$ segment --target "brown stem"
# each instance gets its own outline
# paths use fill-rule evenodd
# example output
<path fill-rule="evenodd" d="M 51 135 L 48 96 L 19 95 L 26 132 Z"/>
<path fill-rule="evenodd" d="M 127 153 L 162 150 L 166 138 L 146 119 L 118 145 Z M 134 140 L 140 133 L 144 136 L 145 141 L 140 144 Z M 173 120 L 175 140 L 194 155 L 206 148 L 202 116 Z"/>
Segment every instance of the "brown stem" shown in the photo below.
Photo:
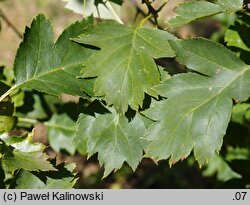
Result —
<path fill-rule="evenodd" d="M 143 17 L 147 17 L 149 14 L 146 13 L 140 8 L 136 2 L 134 2 L 134 3 L 136 7 L 137 13 L 140 13 Z M 148 21 L 153 25 L 157 25 L 155 26 L 159 27 L 157 28 L 162 30 L 165 29 L 160 26 L 155 24 L 157 23 L 153 20 L 152 19 L 148 19 Z"/>
<path fill-rule="evenodd" d="M 142 0 L 142 3 L 145 3 L 148 9 L 149 15 L 150 13 L 153 17 L 156 25 L 158 28 L 158 19 L 157 21 L 158 15 L 158 11 L 153 8 L 149 0 Z"/>
<path fill-rule="evenodd" d="M 0 7 L 0 16 L 6 23 L 17 35 L 19 37 L 20 37 L 22 40 L 23 36 L 21 33 L 14 25 L 7 17 L 4 13 L 2 9 Z"/>

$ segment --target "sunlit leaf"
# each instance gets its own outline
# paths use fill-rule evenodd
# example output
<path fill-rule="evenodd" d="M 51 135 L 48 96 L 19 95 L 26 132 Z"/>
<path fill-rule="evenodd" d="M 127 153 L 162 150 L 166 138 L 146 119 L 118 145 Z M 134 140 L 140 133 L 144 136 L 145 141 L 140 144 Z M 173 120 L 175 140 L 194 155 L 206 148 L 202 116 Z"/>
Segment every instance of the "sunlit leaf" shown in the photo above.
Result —
<path fill-rule="evenodd" d="M 30 89 L 34 89 L 51 94 L 59 95 L 63 93 L 85 97 L 86 97 L 85 92 L 91 91 L 91 82 L 75 79 L 80 74 L 81 64 L 94 52 L 75 43 L 69 39 L 77 36 L 81 33 L 83 28 L 91 24 L 92 20 L 88 19 L 77 22 L 66 29 L 63 32 L 55 44 L 53 42 L 53 36 L 51 24 L 44 16 L 40 14 L 33 21 L 30 28 L 27 27 L 24 35 L 24 39 L 17 52 L 14 68 L 16 79 L 16 83 L 15 87 L 25 87 Z"/>
<path fill-rule="evenodd" d="M 71 189 L 74 185 L 76 182 L 75 174 L 73 171 L 76 165 L 72 164 L 64 165 L 65 164 L 61 164 L 55 167 L 59 170 L 58 171 L 40 172 L 32 172 L 24 170 L 21 170 L 16 177 L 14 182 L 15 183 L 11 182 L 17 186 L 10 188 L 21 189 Z"/>
<path fill-rule="evenodd" d="M 6 172 L 7 171 L 12 173 L 16 170 L 21 169 L 32 171 L 36 171 L 38 170 L 45 171 L 56 170 L 50 163 L 48 160 L 48 156 L 43 152 L 45 147 L 45 146 L 39 143 L 32 143 L 32 137 L 33 133 L 27 136 L 19 137 L 12 136 L 12 137 L 1 135 L 0 138 L 6 145 L 3 153 L 1 153 L 5 156 L 2 158 L 2 164 Z"/>
<path fill-rule="evenodd" d="M 218 155 L 215 155 L 208 164 L 206 168 L 203 172 L 203 176 L 212 176 L 215 174 L 217 174 L 217 179 L 221 181 L 225 182 L 232 179 L 238 178 L 242 178 L 243 177 L 239 174 L 233 171 L 229 165 L 228 166 L 227 162 L 222 159 L 223 158 Z"/>
<path fill-rule="evenodd" d="M 150 28 L 134 28 L 125 26 L 112 22 L 104 22 L 96 25 L 90 29 L 85 30 L 83 34 L 76 39 L 77 42 L 95 46 L 101 48 L 94 56 L 90 57 L 84 65 L 83 76 L 84 78 L 97 77 L 94 87 L 96 96 L 104 96 L 109 105 L 113 105 L 119 112 L 123 113 L 127 112 L 128 106 L 136 110 L 142 105 L 144 97 L 144 93 L 154 96 L 157 96 L 156 92 L 151 88 L 155 85 L 159 84 L 160 80 L 160 76 L 156 65 L 153 58 L 168 57 L 172 57 L 175 55 L 169 45 L 168 40 L 176 39 L 174 36 L 164 31 Z"/>
<path fill-rule="evenodd" d="M 179 62 L 185 65 L 190 69 L 198 72 L 202 74 L 194 73 L 179 74 L 164 82 L 155 88 L 160 94 L 168 99 L 158 102 L 154 102 L 149 109 L 144 112 L 145 115 L 156 121 L 150 128 L 145 138 L 150 142 L 146 150 L 146 156 L 152 157 L 158 160 L 170 158 L 170 164 L 187 157 L 193 149 L 194 154 L 200 165 L 202 165 L 214 156 L 215 152 L 219 152 L 221 147 L 228 123 L 230 119 L 232 107 L 232 98 L 238 100 L 246 100 L 250 94 L 250 67 L 242 62 L 237 56 L 219 44 L 203 39 L 192 39 L 188 40 L 181 40 L 171 42 L 172 47 L 175 51 Z"/>
<path fill-rule="evenodd" d="M 101 164 L 104 164 L 105 172 L 104 177 L 108 175 L 112 170 L 121 168 L 121 167 L 125 161 L 135 170 L 141 159 L 142 159 L 143 149 L 145 141 L 141 139 L 146 131 L 146 127 L 142 119 L 142 116 L 137 115 L 130 121 L 124 116 L 117 113 L 114 110 L 112 113 L 106 114 L 99 114 L 95 117 L 83 114 L 80 115 L 78 122 L 78 127 L 75 139 L 75 144 L 82 144 L 83 148 L 88 154 L 89 157 L 98 152 L 98 158 Z"/>
<path fill-rule="evenodd" d="M 199 19 L 213 15 L 225 12 L 229 12 L 232 13 L 242 9 L 243 4 L 243 0 L 218 0 L 217 2 L 213 3 L 205 1 L 197 1 L 187 2 L 183 4 L 178 5 L 175 11 L 177 14 L 177 16 L 169 20 L 169 25 L 173 27 L 180 26 L 191 22 L 195 20 Z"/>

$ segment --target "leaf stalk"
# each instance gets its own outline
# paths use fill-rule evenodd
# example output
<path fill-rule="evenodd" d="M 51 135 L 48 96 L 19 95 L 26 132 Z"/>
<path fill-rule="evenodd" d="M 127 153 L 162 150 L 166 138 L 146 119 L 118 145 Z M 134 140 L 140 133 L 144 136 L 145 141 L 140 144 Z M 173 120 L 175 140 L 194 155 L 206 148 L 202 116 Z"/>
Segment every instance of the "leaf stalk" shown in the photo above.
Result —
<path fill-rule="evenodd" d="M 0 103 L 2 101 L 15 90 L 18 86 L 16 85 L 12 87 L 3 94 L 0 98 Z"/>

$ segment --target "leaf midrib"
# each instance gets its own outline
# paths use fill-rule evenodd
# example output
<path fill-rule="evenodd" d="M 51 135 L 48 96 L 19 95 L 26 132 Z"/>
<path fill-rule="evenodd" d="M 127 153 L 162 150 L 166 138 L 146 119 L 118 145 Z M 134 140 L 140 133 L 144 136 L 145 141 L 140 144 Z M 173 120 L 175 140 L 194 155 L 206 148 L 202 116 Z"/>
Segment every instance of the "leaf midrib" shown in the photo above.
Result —
<path fill-rule="evenodd" d="M 38 33 L 39 46 L 38 47 L 38 53 L 36 62 L 35 71 L 33 75 L 34 76 L 35 76 L 38 70 L 38 66 L 40 61 L 39 58 L 40 60 L 41 51 L 41 47 L 42 43 L 40 38 L 41 32 Z M 39 20 L 39 32 L 41 30 L 41 23 Z"/>
<path fill-rule="evenodd" d="M 236 74 L 236 77 L 224 86 L 223 87 L 221 86 L 219 87 L 218 85 L 218 88 L 222 87 L 222 89 L 218 91 L 218 92 L 213 95 L 210 95 L 213 97 L 209 98 L 208 99 L 208 100 L 203 103 L 202 104 L 197 106 L 191 110 L 189 111 L 192 112 L 204 105 L 215 97 L 216 97 L 221 94 L 235 81 L 237 81 L 237 79 L 243 75 L 243 74 L 249 70 L 250 70 L 250 67 L 249 66 L 247 67 L 241 71 L 237 76 Z"/>
<path fill-rule="evenodd" d="M 82 65 L 81 63 L 75 63 L 77 64 L 73 64 L 65 66 L 57 67 L 47 72 L 43 73 L 40 75 L 32 76 L 34 77 L 30 78 L 27 80 L 15 85 L 15 89 L 18 88 L 19 88 L 30 82 L 34 80 L 39 80 L 39 78 L 43 78 L 41 77 L 51 74 L 55 72 L 61 71 L 69 74 L 73 76 L 75 76 L 68 72 L 67 73 L 67 69 L 69 69 L 73 66 Z"/>
<path fill-rule="evenodd" d="M 233 80 L 226 84 L 226 86 L 222 87 L 222 89 L 218 92 L 213 95 L 210 96 L 213 96 L 199 105 L 193 108 L 187 112 L 183 114 L 182 118 L 179 121 L 175 127 L 172 131 L 170 135 L 173 136 L 173 134 L 178 128 L 182 122 L 188 115 L 193 113 L 198 109 L 215 98 L 215 96 L 218 100 L 219 94 L 220 96 L 223 92 L 224 91 L 235 81 L 246 72 L 249 70 L 250 70 L 250 67 L 248 67 L 246 68 L 236 76 Z"/>

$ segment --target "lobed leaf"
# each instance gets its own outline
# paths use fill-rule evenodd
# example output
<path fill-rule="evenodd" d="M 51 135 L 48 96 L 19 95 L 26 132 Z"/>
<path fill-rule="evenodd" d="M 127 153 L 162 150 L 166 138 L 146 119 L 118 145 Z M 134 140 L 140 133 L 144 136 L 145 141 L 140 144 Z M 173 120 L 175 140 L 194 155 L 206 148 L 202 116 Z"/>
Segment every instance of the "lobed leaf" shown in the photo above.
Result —
<path fill-rule="evenodd" d="M 17 122 L 17 118 L 14 116 L 8 116 L 0 115 L 0 134 L 7 133 L 5 132 L 9 132 L 13 129 Z"/>
<path fill-rule="evenodd" d="M 32 134 L 28 135 L 29 136 L 17 137 L 14 136 L 10 137 L 5 137 L 4 135 L 0 136 L 1 137 L 0 139 L 6 144 L 2 145 L 5 147 L 2 149 L 3 153 L 2 164 L 5 171 L 13 173 L 15 170 L 22 169 L 30 171 L 39 171 L 37 170 L 45 171 L 56 170 L 50 163 L 48 160 L 48 156 L 43 152 L 45 147 L 45 146 L 39 143 L 32 143 Z"/>
<path fill-rule="evenodd" d="M 41 13 L 33 21 L 30 28 L 26 28 L 23 42 L 21 43 L 16 55 L 14 66 L 14 70 L 16 78 L 16 83 L 15 87 L 24 87 L 30 89 L 34 89 L 51 94 L 58 95 L 65 93 L 78 96 L 86 97 L 85 92 L 91 92 L 91 82 L 77 79 L 75 78 L 80 74 L 81 64 L 94 52 L 71 41 L 70 38 L 76 37 L 81 33 L 83 28 L 91 24 L 92 20 L 90 19 L 80 21 L 82 22 L 77 22 L 68 27 L 61 35 L 55 44 L 53 42 L 53 36 L 51 24 Z"/>
<path fill-rule="evenodd" d="M 247 63 L 249 64 L 249 59 L 250 45 L 250 41 L 248 35 L 249 31 L 250 33 L 249 23 L 250 17 L 246 16 L 243 15 L 242 17 L 238 19 L 235 23 L 226 30 L 225 37 L 225 42 L 227 42 L 227 46 L 229 46 L 233 48 L 235 52 L 239 53 L 241 58 L 242 59 Z"/>
<path fill-rule="evenodd" d="M 228 164 L 227 162 L 222 159 L 219 155 L 215 155 L 212 159 L 208 164 L 208 165 L 205 170 L 204 170 L 202 174 L 207 177 L 207 176 L 211 176 L 215 174 L 217 174 L 217 179 L 221 181 L 225 182 L 232 179 L 237 179 L 242 178 L 242 176 L 236 172 L 232 170 L 232 169 Z"/>
<path fill-rule="evenodd" d="M 76 183 L 77 177 L 76 179 L 75 174 L 73 171 L 76 165 L 72 164 L 68 164 L 68 165 L 63 164 L 59 164 L 59 165 L 55 167 L 59 170 L 58 171 L 42 172 L 32 172 L 24 170 L 21 170 L 15 178 L 14 181 L 16 182 L 12 182 L 11 188 L 20 189 L 71 189 L 74 185 Z M 16 184 L 15 186 L 12 184 Z"/>
<path fill-rule="evenodd" d="M 0 96 L 4 94 L 9 88 L 9 86 L 4 83 L 0 81 Z"/>
<path fill-rule="evenodd" d="M 146 127 L 142 118 L 142 116 L 137 115 L 130 121 L 124 116 L 112 111 L 112 113 L 105 114 L 101 115 L 96 115 L 96 117 L 91 116 L 83 114 L 81 114 L 78 120 L 78 127 L 75 138 L 75 143 L 83 146 L 83 152 L 87 152 L 89 157 L 98 152 L 98 158 L 101 164 L 104 164 L 105 169 L 104 176 L 105 178 L 112 170 L 121 168 L 121 167 L 125 161 L 135 170 L 141 159 L 143 154 L 144 140 L 141 139 L 146 131 Z"/>
<path fill-rule="evenodd" d="M 242 125 L 248 125 L 249 118 L 246 117 L 249 115 L 250 109 L 250 104 L 248 103 L 240 103 L 238 104 L 237 104 L 233 107 L 231 121 L 237 123 L 241 124 Z"/>
<path fill-rule="evenodd" d="M 243 5 L 243 0 L 217 0 L 217 4 L 221 6 L 220 7 L 225 9 L 227 11 L 233 12 L 237 11 L 241 9 Z"/>
<path fill-rule="evenodd" d="M 246 100 L 250 95 L 249 81 L 250 77 L 250 67 L 242 62 L 238 57 L 224 47 L 216 43 L 203 39 L 191 39 L 187 40 L 172 41 L 171 46 L 176 53 L 177 59 L 180 63 L 185 65 L 190 69 L 199 73 L 189 73 L 176 75 L 170 79 L 165 81 L 154 89 L 161 95 L 169 99 L 158 102 L 153 102 L 152 106 L 144 112 L 145 115 L 156 121 L 150 128 L 145 137 L 150 142 L 146 150 L 146 156 L 152 157 L 158 160 L 170 158 L 170 165 L 179 160 L 187 157 L 193 149 L 195 157 L 201 165 L 213 157 L 215 152 L 219 152 L 231 114 L 232 108 L 232 98 L 238 100 Z"/>
<path fill-rule="evenodd" d="M 45 123 L 46 126 L 48 130 L 48 134 L 47 132 L 49 142 L 51 146 L 55 151 L 60 152 L 60 150 L 65 150 L 69 153 L 73 155 L 76 151 L 76 147 L 73 145 L 72 138 L 76 129 L 76 123 L 65 114 L 54 114 L 50 120 Z"/>
<path fill-rule="evenodd" d="M 170 26 L 175 27 L 183 25 L 191 22 L 195 20 L 210 16 L 221 13 L 225 12 L 229 12 L 232 13 L 242 9 L 243 4 L 243 0 L 217 0 L 217 2 L 213 3 L 205 1 L 194 1 L 181 4 L 175 9 L 177 16 L 169 20 L 169 22 L 168 22 Z"/>
<path fill-rule="evenodd" d="M 90 29 L 86 29 L 82 35 L 74 40 L 77 42 L 102 48 L 95 55 L 91 57 L 84 63 L 83 78 L 97 77 L 94 85 L 94 89 L 96 96 L 103 96 L 109 105 L 113 105 L 117 110 L 118 112 L 125 113 L 129 106 L 136 111 L 142 105 L 144 97 L 144 93 L 154 96 L 157 96 L 156 92 L 151 88 L 155 85 L 159 84 L 160 80 L 159 72 L 153 58 L 168 57 L 172 57 L 175 55 L 169 45 L 168 40 L 173 40 L 177 38 L 167 32 L 149 28 L 135 28 L 129 27 L 113 22 L 103 22 L 96 25 Z"/>

